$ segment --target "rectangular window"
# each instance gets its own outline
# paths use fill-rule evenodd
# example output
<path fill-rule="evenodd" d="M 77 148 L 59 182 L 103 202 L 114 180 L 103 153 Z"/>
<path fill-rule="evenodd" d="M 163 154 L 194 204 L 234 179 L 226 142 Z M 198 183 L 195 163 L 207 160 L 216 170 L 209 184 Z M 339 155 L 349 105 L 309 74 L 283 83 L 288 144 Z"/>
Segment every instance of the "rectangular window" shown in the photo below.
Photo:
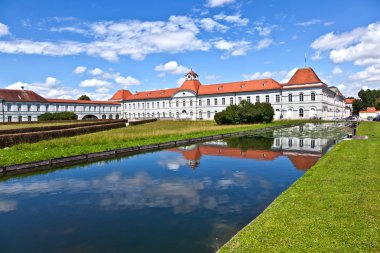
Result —
<path fill-rule="evenodd" d="M 18 105 L 17 107 L 18 111 L 21 111 L 21 107 L 22 109 L 21 105 Z"/>
<path fill-rule="evenodd" d="M 162 104 L 162 108 L 165 108 L 165 102 L 163 100 Z"/>
<path fill-rule="evenodd" d="M 157 102 L 157 108 L 159 108 L 159 102 Z"/>
<path fill-rule="evenodd" d="M 279 103 L 280 101 L 280 95 L 276 95 L 276 102 Z"/>
<path fill-rule="evenodd" d="M 260 101 L 260 97 L 258 96 L 256 96 L 256 103 L 259 103 Z"/>
<path fill-rule="evenodd" d="M 222 98 L 222 105 L 225 105 L 225 98 Z"/>
<path fill-rule="evenodd" d="M 154 108 L 154 102 L 152 102 L 152 108 Z"/>
<path fill-rule="evenodd" d="M 230 105 L 233 105 L 233 98 L 231 96 L 230 101 Z"/>
<path fill-rule="evenodd" d="M 27 106 L 27 111 L 30 112 L 31 110 L 31 105 L 29 103 Z"/>
<path fill-rule="evenodd" d="M 217 105 L 218 104 L 217 99 L 218 98 L 214 98 L 214 105 Z"/>
<path fill-rule="evenodd" d="M 135 109 L 135 104 L 133 104 L 133 109 Z"/>
<path fill-rule="evenodd" d="M 269 103 L 269 95 L 267 95 L 265 96 L 266 100 L 266 103 Z"/>
<path fill-rule="evenodd" d="M 11 104 L 7 104 L 7 111 L 11 111 L 12 107 Z"/>
<path fill-rule="evenodd" d="M 199 102 L 199 106 L 202 106 L 202 100 L 200 98 Z"/>
<path fill-rule="evenodd" d="M 247 100 L 250 104 L 251 100 L 250 95 L 249 97 L 248 95 Z"/>
<path fill-rule="evenodd" d="M 207 105 L 210 105 L 210 99 L 207 99 Z"/>
<path fill-rule="evenodd" d="M 242 99 L 242 97 L 238 97 L 238 103 L 241 103 Z"/>

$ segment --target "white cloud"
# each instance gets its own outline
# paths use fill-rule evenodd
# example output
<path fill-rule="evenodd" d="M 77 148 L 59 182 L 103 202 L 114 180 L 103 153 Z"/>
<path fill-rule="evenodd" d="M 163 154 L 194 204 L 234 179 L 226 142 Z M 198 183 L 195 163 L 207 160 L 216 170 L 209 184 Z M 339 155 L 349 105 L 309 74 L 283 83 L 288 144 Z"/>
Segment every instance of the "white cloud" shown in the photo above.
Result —
<path fill-rule="evenodd" d="M 3 36 L 10 34 L 8 26 L 2 23 L 0 23 L 0 37 Z"/>
<path fill-rule="evenodd" d="M 364 86 L 375 89 L 378 88 L 378 84 L 380 80 L 380 22 L 376 22 L 368 25 L 367 27 L 359 27 L 350 31 L 339 34 L 336 34 L 332 32 L 323 35 L 315 40 L 310 46 L 318 52 L 324 52 L 329 53 L 330 60 L 334 63 L 350 62 L 359 66 L 367 66 L 366 68 L 350 75 L 349 80 L 346 84 L 346 92 L 350 95 L 355 95 L 355 89 L 359 90 Z"/>
<path fill-rule="evenodd" d="M 242 75 L 245 80 L 252 80 L 265 79 L 269 78 L 278 79 L 288 77 L 288 76 L 290 72 L 288 72 L 284 70 L 280 71 L 278 71 L 272 72 L 268 71 L 264 72 L 256 72 L 252 74 L 244 74 Z"/>
<path fill-rule="evenodd" d="M 87 67 L 83 66 L 77 66 L 73 71 L 73 73 L 77 74 L 81 74 L 85 72 L 87 69 Z"/>
<path fill-rule="evenodd" d="M 222 20 L 229 23 L 233 23 L 238 25 L 245 26 L 249 23 L 249 19 L 247 18 L 243 18 L 242 19 L 241 14 L 230 15 L 226 15 L 223 13 L 221 13 L 217 15 L 214 15 L 214 18 L 217 20 Z"/>
<path fill-rule="evenodd" d="M 272 30 L 272 28 L 268 26 L 257 26 L 253 28 L 258 32 L 260 36 L 269 36 Z"/>
<path fill-rule="evenodd" d="M 208 6 L 212 8 L 216 7 L 220 7 L 226 4 L 233 3 L 236 1 L 234 0 L 206 0 L 207 2 L 207 6 Z"/>
<path fill-rule="evenodd" d="M 256 50 L 260 50 L 270 46 L 273 42 L 271 39 L 267 38 L 265 39 L 260 40 L 258 44 L 254 47 Z"/>
<path fill-rule="evenodd" d="M 94 78 L 93 79 L 89 79 L 85 80 L 80 83 L 80 87 L 100 87 L 112 85 L 111 83 L 107 81 Z"/>
<path fill-rule="evenodd" d="M 339 75 L 343 73 L 342 69 L 340 67 L 336 66 L 332 71 L 333 74 L 335 75 Z"/>
<path fill-rule="evenodd" d="M 103 74 L 103 70 L 99 69 L 101 68 L 96 68 L 94 69 L 93 69 L 90 71 L 91 75 L 95 76 Z"/>
<path fill-rule="evenodd" d="M 303 22 L 296 23 L 295 25 L 300 26 L 304 26 L 304 27 L 313 25 L 321 23 L 322 21 L 318 19 L 314 19 L 310 20 Z"/>
<path fill-rule="evenodd" d="M 89 32 L 84 29 L 79 28 L 75 27 L 53 27 L 49 29 L 51 30 L 49 31 L 58 32 L 69 32 L 81 34 L 85 35 Z"/>
<path fill-rule="evenodd" d="M 368 67 L 362 71 L 360 71 L 350 76 L 351 79 L 360 81 L 363 83 L 374 83 L 375 86 L 376 84 L 378 89 L 379 87 L 378 85 L 380 81 L 380 64 L 375 64 L 377 65 L 372 65 Z"/>
<path fill-rule="evenodd" d="M 343 84 L 339 84 L 337 87 L 341 92 L 345 91 L 346 87 L 347 86 Z"/>
<path fill-rule="evenodd" d="M 154 70 L 157 71 L 165 73 L 168 73 L 176 75 L 182 74 L 186 74 L 190 69 L 184 66 L 179 64 L 175 61 L 170 61 L 164 64 L 161 64 L 155 67 Z"/>
<path fill-rule="evenodd" d="M 204 18 L 199 21 L 200 25 L 204 30 L 209 31 L 215 31 L 213 30 L 224 32 L 228 30 L 228 27 L 219 23 L 214 20 L 210 18 Z"/>
<path fill-rule="evenodd" d="M 121 85 L 126 86 L 135 85 L 139 85 L 140 83 L 140 81 L 130 76 L 125 77 L 121 76 L 119 76 L 115 78 L 115 82 Z"/>
<path fill-rule="evenodd" d="M 86 54 L 92 56 L 100 57 L 109 61 L 117 61 L 120 56 L 128 56 L 134 59 L 141 60 L 148 54 L 165 52 L 172 53 L 198 50 L 205 51 L 209 50 L 210 44 L 202 40 L 197 37 L 200 32 L 193 19 L 185 16 L 171 16 L 168 21 L 153 21 L 155 22 L 131 20 L 120 22 L 105 21 L 88 24 L 88 31 L 92 38 L 90 42 L 66 41 L 59 41 L 53 42 L 26 40 L 22 40 L 0 41 L 0 52 L 11 54 L 33 54 L 55 56 Z"/>
<path fill-rule="evenodd" d="M 0 200 L 0 213 L 5 212 L 9 212 L 13 211 L 17 209 L 17 201 L 9 200 Z"/>
<path fill-rule="evenodd" d="M 221 57 L 225 59 L 231 56 L 239 56 L 246 55 L 249 50 L 251 46 L 250 42 L 244 40 L 238 41 L 227 41 L 223 39 L 219 39 L 219 40 L 214 41 L 213 46 L 214 44 L 214 47 L 220 50 L 222 50 L 228 52 Z"/>
<path fill-rule="evenodd" d="M 185 77 L 181 77 L 176 81 L 178 82 L 176 82 L 179 87 L 181 85 L 185 82 L 186 78 Z"/>

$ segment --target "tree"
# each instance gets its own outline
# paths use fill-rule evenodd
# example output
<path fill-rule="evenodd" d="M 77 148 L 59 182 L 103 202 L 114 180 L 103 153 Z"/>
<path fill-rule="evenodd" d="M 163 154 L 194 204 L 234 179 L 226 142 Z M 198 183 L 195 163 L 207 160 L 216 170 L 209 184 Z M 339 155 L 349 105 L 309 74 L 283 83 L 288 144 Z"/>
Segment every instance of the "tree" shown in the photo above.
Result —
<path fill-rule="evenodd" d="M 75 113 L 71 112 L 63 112 L 51 113 L 47 112 L 40 115 L 39 119 L 40 121 L 57 120 L 77 120 L 78 116 Z"/>
<path fill-rule="evenodd" d="M 81 95 L 77 100 L 84 100 L 91 101 L 90 97 L 84 94 L 85 95 Z"/>
<path fill-rule="evenodd" d="M 359 111 L 361 110 L 365 110 L 365 108 L 363 104 L 362 100 L 358 99 L 356 99 L 353 101 L 353 105 L 352 103 L 353 110 L 352 114 L 355 115 L 359 115 Z"/>
<path fill-rule="evenodd" d="M 214 118 L 217 124 L 231 124 L 250 123 L 267 122 L 267 123 L 272 121 L 274 116 L 274 111 L 270 103 L 259 103 L 253 104 L 247 101 L 243 100 L 239 105 L 231 105 L 221 112 L 217 113 Z"/>

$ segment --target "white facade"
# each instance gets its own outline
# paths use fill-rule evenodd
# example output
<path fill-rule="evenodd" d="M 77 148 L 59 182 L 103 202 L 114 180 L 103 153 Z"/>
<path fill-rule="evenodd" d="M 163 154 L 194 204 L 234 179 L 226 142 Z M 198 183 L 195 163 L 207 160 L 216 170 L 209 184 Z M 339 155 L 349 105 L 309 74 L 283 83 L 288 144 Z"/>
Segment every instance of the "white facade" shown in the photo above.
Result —
<path fill-rule="evenodd" d="M 37 121 L 40 115 L 47 112 L 53 113 L 60 112 L 73 112 L 78 116 L 78 120 L 87 119 L 120 119 L 120 104 L 106 101 L 90 101 L 92 102 L 69 100 L 57 100 L 57 102 L 47 100 L 42 102 L 30 101 L 13 101 L 9 101 L 6 99 L 0 99 L 0 122 L 24 122 Z"/>
<path fill-rule="evenodd" d="M 345 105 L 344 98 L 335 87 L 329 87 L 322 82 L 310 84 L 306 83 L 298 85 L 278 85 L 278 89 L 273 89 L 229 92 L 203 95 L 191 90 L 186 90 L 186 80 L 185 83 L 175 92 L 170 96 L 162 98 L 155 98 L 137 99 L 132 95 L 129 99 L 127 98 L 120 101 L 124 110 L 123 117 L 128 119 L 145 118 L 163 118 L 199 120 L 197 119 L 213 120 L 216 113 L 222 111 L 228 106 L 232 104 L 239 104 L 242 100 L 246 100 L 252 103 L 261 102 L 267 102 L 271 104 L 275 112 L 274 119 L 304 119 L 315 118 L 327 120 L 338 119 L 346 117 Z M 187 81 L 198 78 L 188 74 L 186 77 Z M 226 86 L 230 84 L 219 84 Z"/>

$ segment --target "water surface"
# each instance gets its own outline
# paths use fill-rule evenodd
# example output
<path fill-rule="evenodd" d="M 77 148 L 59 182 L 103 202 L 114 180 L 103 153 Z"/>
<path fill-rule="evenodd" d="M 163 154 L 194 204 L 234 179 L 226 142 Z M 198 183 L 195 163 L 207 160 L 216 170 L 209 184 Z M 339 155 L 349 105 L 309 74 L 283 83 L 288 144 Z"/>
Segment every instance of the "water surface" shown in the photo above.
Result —
<path fill-rule="evenodd" d="M 275 198 L 308 170 L 333 145 L 342 137 L 342 128 L 337 128 L 337 124 L 307 125 L 273 131 L 258 135 L 226 139 L 166 150 L 147 153 L 57 170 L 46 173 L 39 173 L 23 176 L 4 178 L 0 181 L 0 252 L 201 252 L 214 252 L 243 227 L 262 212 Z"/>

